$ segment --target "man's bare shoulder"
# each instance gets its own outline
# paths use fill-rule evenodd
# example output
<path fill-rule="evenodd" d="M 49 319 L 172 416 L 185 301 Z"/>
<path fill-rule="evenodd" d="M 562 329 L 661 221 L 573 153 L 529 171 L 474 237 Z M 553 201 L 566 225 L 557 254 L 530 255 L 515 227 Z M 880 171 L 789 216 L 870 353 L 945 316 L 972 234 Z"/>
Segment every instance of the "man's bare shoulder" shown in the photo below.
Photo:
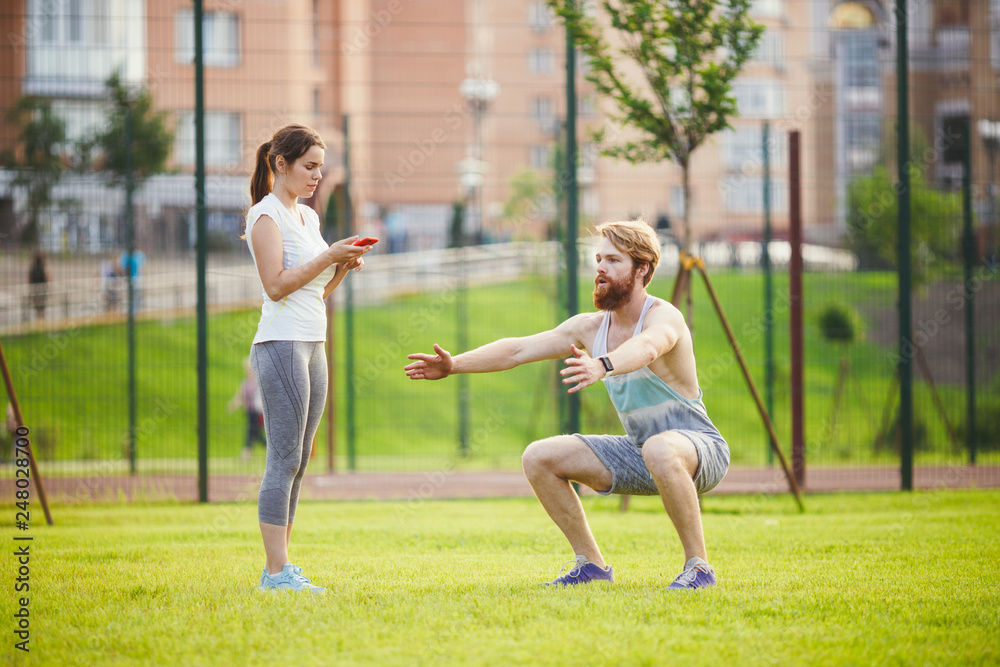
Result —
<path fill-rule="evenodd" d="M 664 299 L 657 298 L 647 313 L 646 322 L 650 321 L 668 323 L 676 325 L 684 323 L 684 317 L 682 312 L 672 304 Z"/>
<path fill-rule="evenodd" d="M 602 322 L 604 315 L 604 311 L 597 311 L 578 314 L 564 321 L 558 328 L 571 334 L 576 338 L 578 342 L 589 348 Z"/>

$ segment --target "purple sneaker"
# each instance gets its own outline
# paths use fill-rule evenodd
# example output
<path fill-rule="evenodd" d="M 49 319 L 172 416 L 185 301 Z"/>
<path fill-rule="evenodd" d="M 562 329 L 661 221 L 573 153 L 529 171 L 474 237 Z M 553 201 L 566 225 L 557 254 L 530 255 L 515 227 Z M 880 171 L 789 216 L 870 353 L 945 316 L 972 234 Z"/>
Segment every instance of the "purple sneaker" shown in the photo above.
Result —
<path fill-rule="evenodd" d="M 713 568 L 705 561 L 698 557 L 693 557 L 687 563 L 683 571 L 666 590 L 690 590 L 712 586 L 716 583 L 717 580 Z"/>
<path fill-rule="evenodd" d="M 577 555 L 575 559 L 564 564 L 560 571 L 572 562 L 573 566 L 567 574 L 559 577 L 550 582 L 543 582 L 543 585 L 571 585 L 587 583 L 594 581 L 606 581 L 613 582 L 613 569 L 610 565 L 606 570 L 589 561 L 584 555 Z"/>

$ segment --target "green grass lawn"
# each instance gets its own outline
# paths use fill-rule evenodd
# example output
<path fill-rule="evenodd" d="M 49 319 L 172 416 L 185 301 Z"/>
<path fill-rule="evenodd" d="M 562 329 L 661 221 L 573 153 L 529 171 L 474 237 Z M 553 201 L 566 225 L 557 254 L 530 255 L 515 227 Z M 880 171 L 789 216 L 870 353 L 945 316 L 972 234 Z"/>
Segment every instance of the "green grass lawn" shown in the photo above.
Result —
<path fill-rule="evenodd" d="M 458 458 L 458 381 L 453 378 L 437 383 L 408 381 L 402 370 L 409 352 L 431 350 L 433 342 L 458 353 L 455 289 L 416 294 L 357 309 L 354 314 L 354 352 L 348 364 L 345 312 L 339 311 L 336 322 L 337 443 L 340 468 L 348 466 L 348 451 L 354 452 L 358 469 L 385 469 L 448 462 L 457 467 L 516 467 L 525 444 L 560 431 L 558 362 L 537 363 L 500 374 L 469 376 L 468 457 Z M 3 341 L 35 447 L 43 460 L 102 460 L 127 458 L 128 412 L 125 326 L 102 325 L 8 338 Z M 806 274 L 806 437 L 808 461 L 815 464 L 895 464 L 893 449 L 873 446 L 891 387 L 891 351 L 865 340 L 847 350 L 853 372 L 835 422 L 831 415 L 841 350 L 823 340 L 816 323 L 819 312 L 834 300 L 862 311 L 894 308 L 895 278 L 884 273 Z M 137 331 L 137 458 L 146 464 L 197 457 L 196 338 L 193 318 L 141 321 Z M 767 443 L 763 426 L 701 281 L 696 276 L 694 324 L 700 379 L 709 413 L 730 442 L 734 465 L 757 465 L 766 461 Z M 259 313 L 253 310 L 212 315 L 209 324 L 209 454 L 218 471 L 238 468 L 244 429 L 243 415 L 225 410 L 240 381 Z M 473 347 L 501 337 L 531 334 L 560 322 L 555 279 L 540 277 L 468 289 L 468 346 Z M 760 390 L 764 394 L 763 277 L 757 273 L 717 271 L 712 279 Z M 788 330 L 787 275 L 775 276 L 775 344 L 777 367 L 774 421 L 786 451 L 790 446 Z M 915 383 L 916 411 L 924 436 L 916 463 L 965 460 L 965 453 L 952 447 L 923 382 Z M 620 433 L 621 427 L 601 386 L 582 392 L 582 431 Z M 940 386 L 953 425 L 964 422 L 964 387 Z M 668 297 L 674 276 L 658 274 L 649 291 Z M 982 463 L 1000 461 L 996 446 L 979 454 Z M 589 309 L 589 283 L 581 286 L 580 307 Z M 326 424 L 320 427 L 319 451 L 325 452 Z M 348 401 L 348 381 L 354 388 L 353 402 Z M 353 409 L 353 430 L 347 427 Z"/>
<path fill-rule="evenodd" d="M 264 561 L 253 504 L 54 507 L 55 526 L 46 528 L 38 515 L 30 531 L 30 655 L 13 649 L 14 578 L 13 529 L 5 524 L 3 663 L 31 665 L 583 665 L 760 665 L 910 665 L 997 664 L 1000 659 L 1000 512 L 1000 491 L 812 495 L 802 515 L 787 496 L 706 496 L 703 509 L 709 556 L 721 579 L 715 589 L 673 594 L 663 590 L 682 565 L 678 540 L 657 498 L 634 498 L 629 513 L 620 514 L 616 498 L 585 498 L 591 524 L 618 579 L 615 584 L 556 590 L 540 587 L 570 555 L 560 534 L 534 499 L 464 501 L 305 503 L 299 507 L 292 557 L 316 583 L 330 587 L 327 595 L 268 594 L 253 590 Z"/>

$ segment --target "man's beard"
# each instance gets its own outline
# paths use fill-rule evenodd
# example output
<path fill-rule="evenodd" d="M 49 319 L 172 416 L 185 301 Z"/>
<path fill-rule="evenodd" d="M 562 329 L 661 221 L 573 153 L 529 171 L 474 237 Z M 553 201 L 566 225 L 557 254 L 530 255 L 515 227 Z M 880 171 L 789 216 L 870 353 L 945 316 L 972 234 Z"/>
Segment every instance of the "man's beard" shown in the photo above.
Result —
<path fill-rule="evenodd" d="M 593 293 L 593 301 L 596 308 L 605 311 L 613 311 L 618 309 L 628 302 L 632 295 L 637 276 L 637 269 L 633 269 L 631 275 L 619 282 L 614 282 L 607 278 L 607 283 L 602 287 L 596 285 Z M 598 279 L 594 279 L 596 284 Z"/>

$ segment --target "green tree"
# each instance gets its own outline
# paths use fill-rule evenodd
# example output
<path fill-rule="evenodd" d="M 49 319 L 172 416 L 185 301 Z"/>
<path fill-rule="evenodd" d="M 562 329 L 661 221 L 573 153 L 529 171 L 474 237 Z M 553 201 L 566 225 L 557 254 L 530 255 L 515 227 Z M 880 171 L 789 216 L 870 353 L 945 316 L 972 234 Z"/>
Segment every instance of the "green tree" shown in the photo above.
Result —
<path fill-rule="evenodd" d="M 555 212 L 555 192 L 550 180 L 536 169 L 525 167 L 514 173 L 509 180 L 509 194 L 503 208 L 503 219 L 513 230 L 516 235 L 525 234 L 524 228 L 541 220 L 546 223 L 546 233 L 549 232 L 552 222 L 552 216 Z"/>
<path fill-rule="evenodd" d="M 747 17 L 752 0 L 705 0 L 691 3 L 684 0 L 603 0 L 600 12 L 589 12 L 583 0 L 547 0 L 550 6 L 562 17 L 582 53 L 591 60 L 587 77 L 601 94 L 614 102 L 615 109 L 610 118 L 625 129 L 624 138 L 616 141 L 603 128 L 594 133 L 594 139 L 601 144 L 603 153 L 635 163 L 671 160 L 682 169 L 685 206 L 683 222 L 685 248 L 691 244 L 690 209 L 690 170 L 692 154 L 710 135 L 730 127 L 728 119 L 737 113 L 736 102 L 731 93 L 732 84 L 758 44 L 764 28 Z"/>
<path fill-rule="evenodd" d="M 106 83 L 111 105 L 104 126 L 82 141 L 80 147 L 80 153 L 83 158 L 83 166 L 109 175 L 109 185 L 134 189 L 152 175 L 164 172 L 174 139 L 173 134 L 168 125 L 168 113 L 153 110 L 153 99 L 145 87 L 133 89 L 122 82 L 117 72 L 111 76 Z"/>
<path fill-rule="evenodd" d="M 847 187 L 847 243 L 859 257 L 863 266 L 888 268 L 897 266 L 897 207 L 896 182 L 886 167 L 878 164 L 870 175 L 855 178 Z M 943 261 L 955 257 L 960 247 L 959 240 L 962 218 L 962 201 L 959 193 L 937 191 L 927 184 L 925 171 L 913 163 L 910 167 L 912 262 L 912 278 L 915 284 L 925 283 L 937 269 L 943 267 Z"/>
<path fill-rule="evenodd" d="M 13 186 L 25 191 L 28 219 L 20 234 L 21 242 L 28 245 L 37 243 L 39 235 L 39 219 L 42 212 L 50 208 L 53 202 L 52 193 L 65 171 L 65 158 L 63 151 L 66 139 L 65 123 L 53 112 L 50 100 L 32 96 L 23 96 L 7 111 L 7 120 L 18 131 L 18 149 L 3 156 L 3 163 L 13 168 L 16 174 L 12 182 Z"/>

